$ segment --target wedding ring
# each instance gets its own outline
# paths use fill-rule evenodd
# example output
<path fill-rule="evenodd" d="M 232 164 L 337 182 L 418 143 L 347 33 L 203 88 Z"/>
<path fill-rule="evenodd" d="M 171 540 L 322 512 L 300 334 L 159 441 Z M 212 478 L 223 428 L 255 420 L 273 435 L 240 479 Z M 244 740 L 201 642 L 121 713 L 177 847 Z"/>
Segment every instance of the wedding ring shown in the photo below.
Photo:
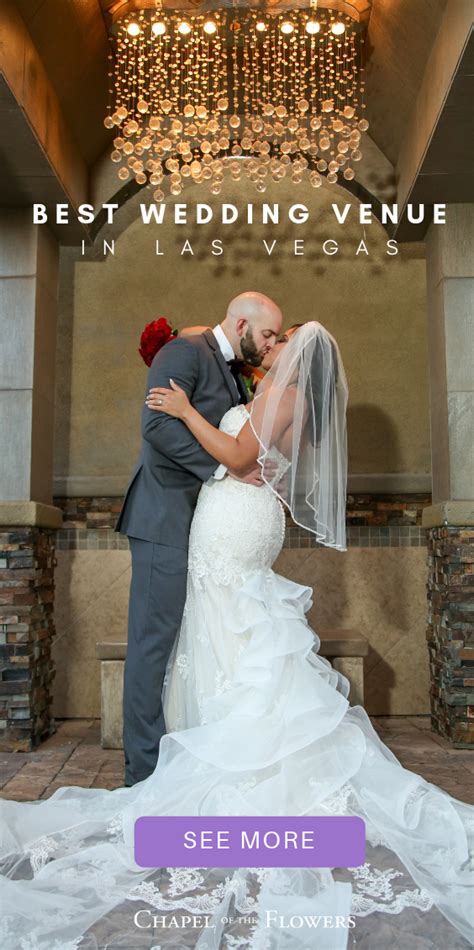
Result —
<path fill-rule="evenodd" d="M 162 404 L 163 406 L 163 402 L 160 398 L 158 401 L 157 399 L 157 405 L 161 406 Z"/>

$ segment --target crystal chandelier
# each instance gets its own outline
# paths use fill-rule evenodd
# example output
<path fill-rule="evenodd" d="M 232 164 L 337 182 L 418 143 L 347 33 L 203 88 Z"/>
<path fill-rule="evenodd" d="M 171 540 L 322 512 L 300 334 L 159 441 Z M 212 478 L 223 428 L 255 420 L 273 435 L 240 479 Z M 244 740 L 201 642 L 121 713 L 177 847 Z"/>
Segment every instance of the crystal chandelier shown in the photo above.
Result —
<path fill-rule="evenodd" d="M 288 175 L 296 185 L 306 176 L 314 188 L 321 185 L 323 174 L 329 183 L 355 178 L 353 164 L 361 160 L 361 136 L 366 130 L 363 71 L 360 65 L 362 40 L 354 20 L 327 10 L 318 14 L 314 0 L 308 9 L 266 14 L 243 9 L 221 10 L 209 15 L 164 15 L 159 2 L 154 10 L 145 9 L 121 18 L 115 26 L 115 52 L 110 54 L 110 103 L 104 126 L 116 130 L 111 158 L 118 166 L 118 177 L 123 183 L 134 178 L 137 184 L 152 187 L 156 202 L 165 200 L 165 181 L 172 195 L 180 195 L 186 180 L 209 184 L 212 194 L 219 195 L 226 174 L 236 182 L 244 175 L 263 193 L 269 180 L 278 181 Z"/>

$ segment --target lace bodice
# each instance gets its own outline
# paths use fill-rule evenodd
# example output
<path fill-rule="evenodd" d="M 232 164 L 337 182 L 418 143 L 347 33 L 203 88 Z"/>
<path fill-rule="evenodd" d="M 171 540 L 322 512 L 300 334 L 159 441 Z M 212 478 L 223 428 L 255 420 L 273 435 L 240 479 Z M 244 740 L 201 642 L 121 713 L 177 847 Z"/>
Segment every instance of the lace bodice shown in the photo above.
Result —
<path fill-rule="evenodd" d="M 243 483 L 227 475 L 222 480 L 212 479 L 202 487 L 191 527 L 189 557 L 189 570 L 194 579 L 209 576 L 223 584 L 232 583 L 252 571 L 269 570 L 280 552 L 283 543 L 285 530 L 285 518 L 283 508 L 273 491 L 266 485 L 259 487 Z M 228 411 L 221 421 L 220 429 L 230 435 L 237 436 L 249 417 L 246 407 L 239 405 Z M 228 545 L 232 537 L 232 547 Z"/>
<path fill-rule="evenodd" d="M 235 437 L 237 436 L 249 418 L 249 413 L 247 409 L 244 405 L 237 405 L 227 411 L 220 422 L 219 429 L 224 432 Z"/>

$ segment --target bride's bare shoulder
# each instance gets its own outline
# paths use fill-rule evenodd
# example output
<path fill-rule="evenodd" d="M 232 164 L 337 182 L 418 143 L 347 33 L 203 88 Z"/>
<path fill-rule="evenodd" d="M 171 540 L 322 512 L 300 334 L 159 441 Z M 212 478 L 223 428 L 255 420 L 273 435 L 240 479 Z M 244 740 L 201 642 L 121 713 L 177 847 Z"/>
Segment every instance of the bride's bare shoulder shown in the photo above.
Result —
<path fill-rule="evenodd" d="M 267 390 L 262 393 L 262 406 L 274 403 L 279 412 L 285 413 L 294 409 L 297 393 L 297 387 L 292 385 L 283 386 L 273 383 Z"/>

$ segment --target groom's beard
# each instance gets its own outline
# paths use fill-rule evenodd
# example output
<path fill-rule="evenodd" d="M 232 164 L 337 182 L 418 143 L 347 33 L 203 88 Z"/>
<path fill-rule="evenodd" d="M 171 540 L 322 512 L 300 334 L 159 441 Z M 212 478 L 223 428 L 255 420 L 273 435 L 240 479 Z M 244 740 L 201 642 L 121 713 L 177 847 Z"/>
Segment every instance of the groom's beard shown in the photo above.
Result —
<path fill-rule="evenodd" d="M 258 350 L 254 339 L 252 327 L 248 326 L 246 334 L 241 340 L 241 347 L 242 357 L 247 364 L 254 367 L 258 367 L 262 364 L 263 356 Z"/>

